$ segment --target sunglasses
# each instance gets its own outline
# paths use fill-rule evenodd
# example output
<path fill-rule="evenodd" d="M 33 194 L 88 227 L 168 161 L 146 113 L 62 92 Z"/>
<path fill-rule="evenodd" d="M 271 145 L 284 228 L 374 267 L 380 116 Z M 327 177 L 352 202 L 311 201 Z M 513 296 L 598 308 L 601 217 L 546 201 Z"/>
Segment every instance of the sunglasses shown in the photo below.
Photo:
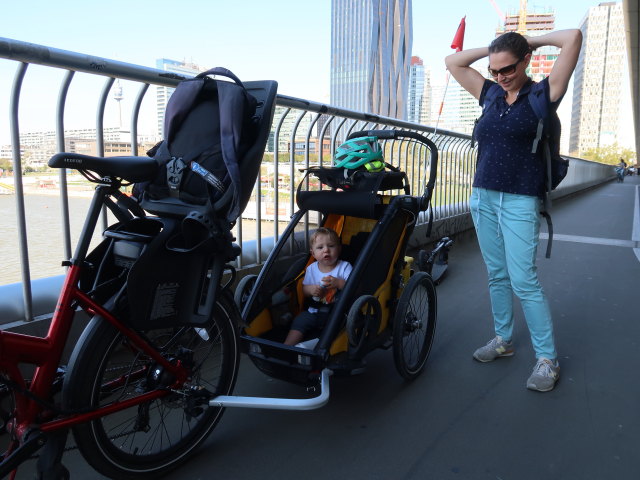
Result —
<path fill-rule="evenodd" d="M 498 70 L 493 69 L 489 67 L 488 69 L 489 73 L 492 77 L 496 77 L 499 75 L 505 76 L 513 74 L 515 72 L 517 65 L 525 58 L 520 58 L 518 61 L 513 64 L 504 67 Z"/>

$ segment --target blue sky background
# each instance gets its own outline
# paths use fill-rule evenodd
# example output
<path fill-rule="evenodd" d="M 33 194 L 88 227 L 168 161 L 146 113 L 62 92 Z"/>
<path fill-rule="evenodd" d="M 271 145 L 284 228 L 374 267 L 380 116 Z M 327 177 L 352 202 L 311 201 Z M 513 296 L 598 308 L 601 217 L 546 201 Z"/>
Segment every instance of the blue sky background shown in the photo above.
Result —
<path fill-rule="evenodd" d="M 207 67 L 226 66 L 244 80 L 276 79 L 282 94 L 323 102 L 329 102 L 329 80 L 331 29 L 331 0 L 187 0 L 123 1 L 98 2 L 83 0 L 24 0 L 7 2 L 3 6 L 1 36 L 13 39 L 154 68 L 157 57 L 190 61 Z M 413 0 L 413 54 L 422 57 L 437 82 L 438 75 L 445 76 L 444 57 L 452 52 L 450 45 L 461 18 L 466 15 L 465 49 L 488 44 L 501 22 L 490 0 L 458 0 L 450 3 L 427 0 Z M 27 73 L 20 110 L 20 127 L 24 131 L 52 128 L 60 75 L 54 75 L 33 66 Z M 589 8 L 600 3 L 593 0 L 565 0 L 554 4 L 557 29 L 577 27 Z M 0 143 L 7 143 L 7 102 L 15 70 L 15 62 L 0 61 Z M 68 128 L 92 127 L 96 110 L 80 100 L 84 108 L 69 111 L 65 117 Z M 72 85 L 69 102 L 77 95 L 81 98 L 96 83 L 79 79 Z M 515 12 L 519 6 L 519 0 L 494 0 L 504 13 Z M 530 10 L 545 11 L 552 8 L 549 3 L 528 2 Z M 137 90 L 125 85 L 125 106 Z M 108 107 L 110 119 L 115 115 L 115 107 Z M 128 124 L 128 111 L 123 122 Z"/>

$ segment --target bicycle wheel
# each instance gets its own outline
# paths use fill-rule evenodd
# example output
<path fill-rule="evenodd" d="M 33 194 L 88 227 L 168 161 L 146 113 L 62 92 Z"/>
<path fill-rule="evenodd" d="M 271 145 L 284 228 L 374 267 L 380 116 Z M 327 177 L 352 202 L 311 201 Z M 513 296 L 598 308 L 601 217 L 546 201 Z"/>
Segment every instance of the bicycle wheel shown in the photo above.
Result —
<path fill-rule="evenodd" d="M 182 327 L 154 329 L 143 332 L 144 337 L 165 357 L 188 366 L 190 370 L 190 378 L 180 391 L 175 391 L 159 399 L 146 402 L 75 427 L 73 431 L 77 445 L 87 462 L 100 473 L 111 478 L 140 478 L 155 477 L 179 465 L 204 441 L 220 419 L 224 409 L 208 406 L 208 400 L 217 395 L 230 395 L 235 383 L 239 360 L 239 353 L 236 327 L 239 316 L 229 294 L 216 303 L 210 322 L 202 328 Z M 157 365 L 109 323 L 98 317 L 87 327 L 71 360 L 69 377 L 64 389 L 64 401 L 67 408 L 97 407 L 132 399 L 144 393 L 158 389 L 171 382 Z"/>
<path fill-rule="evenodd" d="M 394 363 L 400 375 L 407 379 L 414 379 L 420 374 L 429 355 L 434 336 L 437 316 L 436 293 L 434 283 L 430 275 L 424 272 L 417 272 L 411 278 L 403 291 L 394 317 L 393 334 L 393 343 Z"/>
<path fill-rule="evenodd" d="M 257 275 L 250 274 L 242 278 L 239 282 L 236 288 L 234 295 L 234 301 L 240 313 L 242 314 L 245 305 L 249 299 L 249 297 L 255 285 L 257 279 Z"/>

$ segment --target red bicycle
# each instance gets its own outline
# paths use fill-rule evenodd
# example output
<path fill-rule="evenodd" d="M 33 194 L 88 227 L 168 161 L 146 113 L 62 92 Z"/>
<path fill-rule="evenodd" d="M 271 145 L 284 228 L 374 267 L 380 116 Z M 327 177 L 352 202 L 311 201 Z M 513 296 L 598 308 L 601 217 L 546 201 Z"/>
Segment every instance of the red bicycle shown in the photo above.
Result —
<path fill-rule="evenodd" d="M 233 392 L 240 355 L 236 331 L 240 318 L 223 274 L 240 249 L 232 244 L 230 231 L 221 231 L 221 239 L 191 250 L 180 247 L 159 263 L 157 248 L 176 232 L 179 219 L 148 217 L 135 201 L 121 192 L 122 185 L 154 178 L 158 166 L 154 159 L 144 157 L 104 158 L 62 153 L 50 160 L 51 167 L 77 169 L 97 185 L 73 259 L 67 263 L 68 273 L 48 332 L 45 338 L 0 331 L 0 424 L 5 450 L 0 468 L 0 477 L 15 476 L 17 467 L 42 449 L 37 466 L 40 478 L 69 478 L 60 461 L 69 429 L 73 432 L 77 446 L 88 463 L 100 473 L 111 478 L 153 478 L 179 465 L 202 443 L 221 418 L 223 407 L 209 404 L 210 399 Z M 178 306 L 169 303 L 172 285 L 167 285 L 166 297 L 148 296 L 145 278 L 159 280 L 168 261 L 174 272 L 188 267 L 189 291 L 193 292 L 194 308 L 185 308 L 186 298 L 176 298 Z M 80 309 L 92 317 L 74 349 L 65 373 L 59 367 L 75 313 Z M 104 206 L 116 216 L 118 222 L 105 231 L 102 243 L 90 253 L 90 241 Z M 178 317 L 187 311 L 189 319 L 171 318 L 166 310 L 174 308 Z M 161 316 L 172 321 L 153 321 Z"/>

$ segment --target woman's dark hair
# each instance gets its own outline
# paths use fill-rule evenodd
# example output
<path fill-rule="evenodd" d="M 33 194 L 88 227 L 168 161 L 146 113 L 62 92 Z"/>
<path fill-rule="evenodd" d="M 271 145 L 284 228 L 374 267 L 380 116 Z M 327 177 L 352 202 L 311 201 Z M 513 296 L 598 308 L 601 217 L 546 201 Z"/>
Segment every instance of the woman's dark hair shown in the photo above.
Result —
<path fill-rule="evenodd" d="M 489 53 L 505 52 L 510 52 L 519 59 L 523 59 L 526 54 L 531 53 L 531 49 L 525 37 L 515 32 L 507 32 L 493 40 L 488 47 Z"/>

